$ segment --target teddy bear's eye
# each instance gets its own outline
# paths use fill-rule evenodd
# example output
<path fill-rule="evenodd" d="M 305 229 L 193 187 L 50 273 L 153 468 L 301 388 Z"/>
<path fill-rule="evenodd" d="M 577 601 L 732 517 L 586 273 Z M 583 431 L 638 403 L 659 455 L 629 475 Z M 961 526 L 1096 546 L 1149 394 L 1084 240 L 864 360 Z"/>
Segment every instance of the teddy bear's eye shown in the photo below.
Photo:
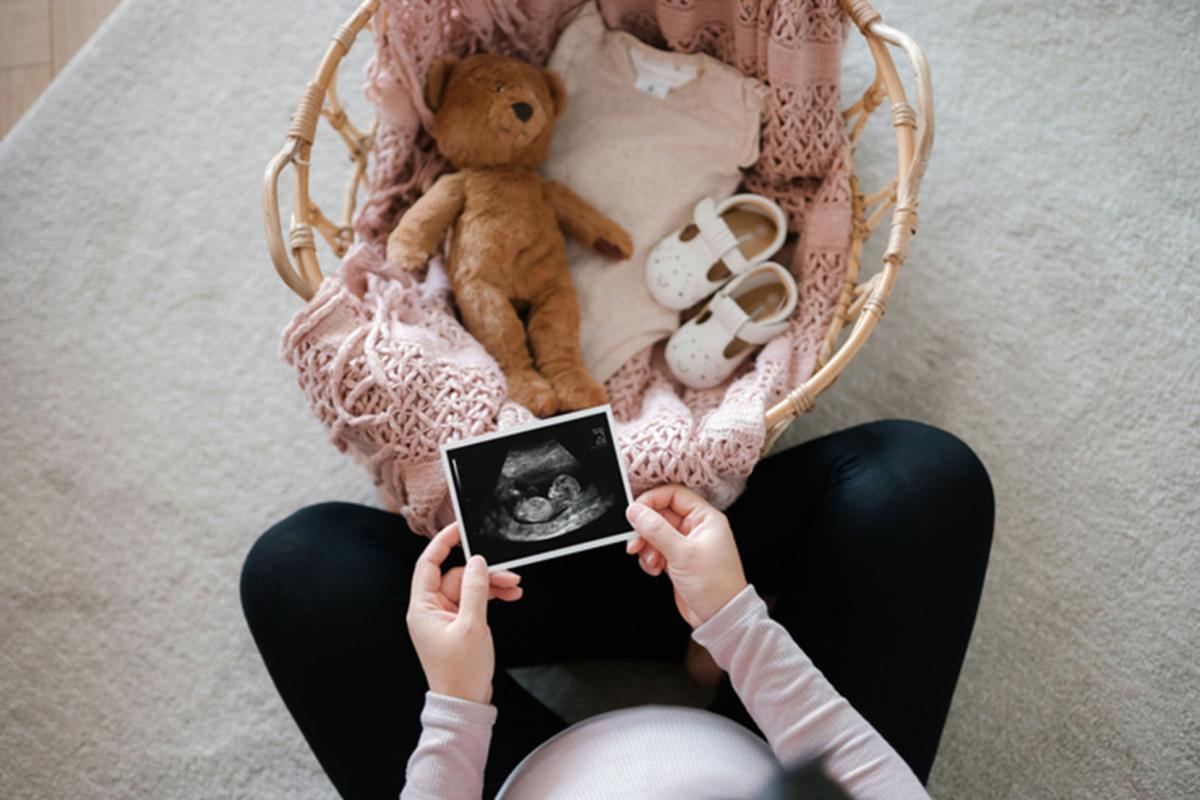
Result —
<path fill-rule="evenodd" d="M 500 92 L 504 90 L 505 86 L 502 82 L 496 82 L 494 88 L 496 92 Z"/>

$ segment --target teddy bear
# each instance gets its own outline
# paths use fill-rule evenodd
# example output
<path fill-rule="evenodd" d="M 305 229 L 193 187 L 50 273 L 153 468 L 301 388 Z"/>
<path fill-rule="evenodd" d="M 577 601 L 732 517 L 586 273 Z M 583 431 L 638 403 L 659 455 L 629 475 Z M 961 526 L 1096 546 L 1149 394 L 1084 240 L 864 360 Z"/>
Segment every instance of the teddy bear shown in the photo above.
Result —
<path fill-rule="evenodd" d="M 403 216 L 387 240 L 387 262 L 404 271 L 420 270 L 449 230 L 447 272 L 463 324 L 496 360 L 506 376 L 508 396 L 540 417 L 602 404 L 608 400 L 604 388 L 585 371 L 579 341 L 580 312 L 567 258 L 563 230 L 600 254 L 616 259 L 630 258 L 633 248 L 629 234 L 562 183 L 544 179 L 537 170 L 548 154 L 556 119 L 563 113 L 567 97 L 564 85 L 555 73 L 512 57 L 478 53 L 461 59 L 448 54 L 435 62 L 427 74 L 424 100 L 434 114 L 433 137 L 440 153 L 456 170 L 441 176 Z"/>

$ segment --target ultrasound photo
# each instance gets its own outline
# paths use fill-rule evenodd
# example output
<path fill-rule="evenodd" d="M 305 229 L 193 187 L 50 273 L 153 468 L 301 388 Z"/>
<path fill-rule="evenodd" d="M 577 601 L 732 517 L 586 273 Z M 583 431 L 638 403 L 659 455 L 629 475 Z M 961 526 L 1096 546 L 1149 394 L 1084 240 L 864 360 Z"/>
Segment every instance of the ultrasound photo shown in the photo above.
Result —
<path fill-rule="evenodd" d="M 623 463 L 616 447 L 610 407 L 602 406 L 534 423 L 530 426 L 443 445 L 442 453 L 467 555 L 483 554 L 491 569 L 509 568 L 625 540 L 633 535 L 624 513 L 632 499 Z"/>

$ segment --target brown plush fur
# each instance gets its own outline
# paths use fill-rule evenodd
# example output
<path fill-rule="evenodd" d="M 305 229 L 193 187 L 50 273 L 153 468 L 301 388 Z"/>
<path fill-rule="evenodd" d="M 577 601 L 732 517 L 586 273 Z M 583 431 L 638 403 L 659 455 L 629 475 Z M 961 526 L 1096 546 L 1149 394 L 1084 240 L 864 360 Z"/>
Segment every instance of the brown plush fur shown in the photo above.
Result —
<path fill-rule="evenodd" d="M 633 247 L 628 233 L 560 183 L 544 180 L 537 171 L 548 152 L 556 118 L 563 112 L 566 96 L 561 82 L 555 74 L 513 58 L 481 53 L 459 61 L 447 56 L 433 65 L 427 78 L 426 102 L 435 113 L 434 134 L 440 153 L 459 170 L 442 176 L 405 214 L 387 241 L 387 259 L 404 270 L 422 269 L 447 230 L 451 229 L 448 272 L 464 325 L 498 361 L 506 376 L 510 397 L 540 416 L 597 405 L 606 401 L 605 389 L 588 375 L 582 364 L 579 343 L 579 308 L 567 260 L 562 229 L 598 252 L 614 258 L 629 258 Z"/>

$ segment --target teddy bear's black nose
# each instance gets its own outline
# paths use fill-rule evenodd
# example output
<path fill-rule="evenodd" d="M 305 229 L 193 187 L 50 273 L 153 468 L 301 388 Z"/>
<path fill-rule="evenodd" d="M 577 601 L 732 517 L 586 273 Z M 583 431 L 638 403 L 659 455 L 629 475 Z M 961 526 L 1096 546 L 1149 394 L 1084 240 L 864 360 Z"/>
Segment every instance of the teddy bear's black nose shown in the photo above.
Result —
<path fill-rule="evenodd" d="M 521 122 L 528 121 L 533 114 L 533 109 L 530 104 L 523 102 L 512 103 L 511 107 L 514 113 Z"/>

